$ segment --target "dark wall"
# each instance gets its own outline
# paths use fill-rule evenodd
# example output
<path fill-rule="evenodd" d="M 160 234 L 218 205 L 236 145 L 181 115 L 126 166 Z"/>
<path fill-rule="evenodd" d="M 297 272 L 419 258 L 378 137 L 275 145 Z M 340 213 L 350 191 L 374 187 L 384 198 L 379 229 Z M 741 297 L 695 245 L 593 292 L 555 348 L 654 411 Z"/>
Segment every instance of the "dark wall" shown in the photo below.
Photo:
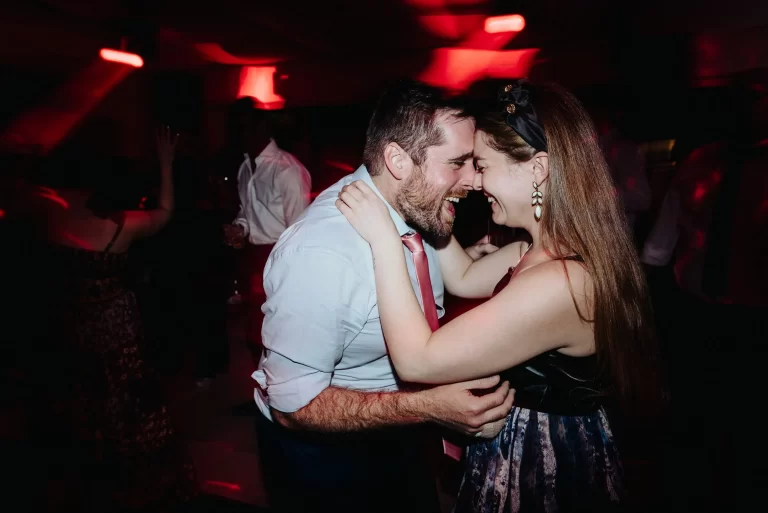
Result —
<path fill-rule="evenodd" d="M 154 72 L 149 79 L 149 107 L 152 119 L 157 122 L 169 124 L 175 127 L 180 131 L 190 133 L 198 133 L 203 121 L 203 114 L 206 104 L 204 94 L 202 77 L 198 73 L 179 72 Z"/>

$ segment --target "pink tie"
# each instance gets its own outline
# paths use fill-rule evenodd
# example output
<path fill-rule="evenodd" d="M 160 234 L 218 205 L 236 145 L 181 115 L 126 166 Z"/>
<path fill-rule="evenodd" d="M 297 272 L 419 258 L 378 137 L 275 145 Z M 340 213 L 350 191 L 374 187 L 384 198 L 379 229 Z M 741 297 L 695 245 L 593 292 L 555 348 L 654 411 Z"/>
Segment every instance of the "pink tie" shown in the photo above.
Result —
<path fill-rule="evenodd" d="M 422 303 L 426 319 L 432 331 L 436 331 L 439 327 L 438 317 L 429 272 L 429 268 L 427 256 L 424 249 L 422 239 L 419 234 L 414 232 L 401 237 L 404 244 L 412 253 L 418 281 L 422 299 Z M 457 461 L 460 461 L 462 452 L 461 448 L 443 438 L 443 448 L 444 454 Z"/>
<path fill-rule="evenodd" d="M 412 253 L 421 295 L 424 314 L 432 331 L 436 331 L 439 327 L 438 317 L 434 297 L 429 271 L 428 259 L 424 249 L 422 239 L 419 234 L 414 232 L 401 237 L 405 245 Z"/>

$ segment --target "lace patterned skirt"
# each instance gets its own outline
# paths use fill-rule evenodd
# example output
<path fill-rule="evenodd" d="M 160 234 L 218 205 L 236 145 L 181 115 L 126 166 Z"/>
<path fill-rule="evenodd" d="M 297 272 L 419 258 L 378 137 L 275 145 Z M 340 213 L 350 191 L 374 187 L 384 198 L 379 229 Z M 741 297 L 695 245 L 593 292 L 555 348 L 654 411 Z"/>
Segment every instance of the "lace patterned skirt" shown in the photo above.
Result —
<path fill-rule="evenodd" d="M 586 416 L 558 416 L 515 407 L 510 413 L 502 430 L 494 439 L 476 441 L 467 448 L 465 471 L 454 513 L 517 513 L 540 512 L 545 513 L 618 511 L 621 500 L 624 495 L 622 469 L 612 433 L 606 417 L 602 410 Z"/>
<path fill-rule="evenodd" d="M 91 280 L 88 286 L 80 289 L 75 300 L 60 314 L 62 351 L 71 365 L 63 365 L 57 376 L 61 411 L 66 412 L 66 423 L 71 437 L 78 444 L 81 461 L 75 467 L 84 486 L 84 496 L 80 498 L 95 511 L 171 511 L 192 500 L 198 493 L 196 471 L 185 458 L 165 403 L 159 378 L 142 358 L 143 341 L 143 327 L 134 295 L 109 279 Z"/>

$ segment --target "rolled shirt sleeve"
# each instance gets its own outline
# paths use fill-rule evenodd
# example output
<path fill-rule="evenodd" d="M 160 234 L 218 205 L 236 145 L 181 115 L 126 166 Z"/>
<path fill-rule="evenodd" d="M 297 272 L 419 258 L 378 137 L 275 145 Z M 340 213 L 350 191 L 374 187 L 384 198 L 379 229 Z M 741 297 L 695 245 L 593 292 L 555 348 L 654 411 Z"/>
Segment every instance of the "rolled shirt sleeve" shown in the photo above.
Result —
<path fill-rule="evenodd" d="M 366 308 L 372 304 L 373 289 L 356 271 L 351 261 L 327 248 L 297 248 L 293 247 L 272 255 L 266 269 L 264 284 L 268 299 L 261 309 L 265 315 L 262 331 L 264 351 L 259 368 L 253 375 L 258 385 L 258 391 L 267 406 L 286 413 L 297 411 L 313 400 L 319 393 L 330 385 L 336 364 L 340 361 L 344 350 L 364 328 L 368 315 Z"/>

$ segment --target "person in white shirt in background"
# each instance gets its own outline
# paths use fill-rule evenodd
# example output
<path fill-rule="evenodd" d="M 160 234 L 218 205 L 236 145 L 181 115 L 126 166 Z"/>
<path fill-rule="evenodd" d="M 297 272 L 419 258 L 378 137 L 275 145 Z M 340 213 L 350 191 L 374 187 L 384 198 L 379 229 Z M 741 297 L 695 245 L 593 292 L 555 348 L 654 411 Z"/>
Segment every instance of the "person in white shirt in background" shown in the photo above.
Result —
<path fill-rule="evenodd" d="M 254 109 L 250 126 L 245 138 L 246 149 L 243 161 L 238 172 L 238 188 L 241 205 L 240 210 L 233 224 L 240 228 L 235 235 L 245 236 L 251 245 L 273 245 L 283 232 L 292 224 L 310 203 L 311 179 L 309 172 L 296 157 L 278 147 L 274 139 L 269 136 L 268 113 Z"/>
<path fill-rule="evenodd" d="M 311 175 L 297 158 L 280 148 L 272 137 L 270 113 L 256 108 L 252 97 L 238 99 L 238 144 L 244 155 L 236 177 L 240 207 L 237 215 L 231 225 L 224 225 L 225 243 L 242 251 L 237 258 L 237 276 L 231 303 L 242 299 L 245 306 L 247 342 L 256 360 L 260 351 L 261 305 L 264 301 L 263 269 L 274 244 L 280 236 L 299 216 L 311 201 Z"/>

